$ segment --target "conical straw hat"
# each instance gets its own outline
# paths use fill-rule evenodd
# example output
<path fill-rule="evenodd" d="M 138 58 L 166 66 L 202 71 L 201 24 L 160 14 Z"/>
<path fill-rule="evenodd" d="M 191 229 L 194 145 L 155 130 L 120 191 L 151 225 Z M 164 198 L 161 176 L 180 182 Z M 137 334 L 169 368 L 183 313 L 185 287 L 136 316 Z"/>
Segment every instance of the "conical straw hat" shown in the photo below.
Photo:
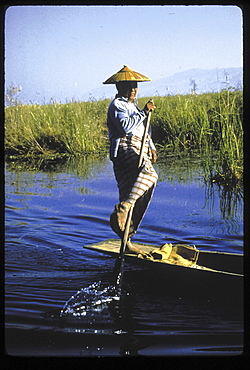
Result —
<path fill-rule="evenodd" d="M 117 82 L 124 81 L 131 81 L 138 82 L 149 81 L 151 80 L 147 77 L 139 73 L 134 71 L 131 69 L 126 65 L 124 65 L 124 67 L 116 73 L 106 80 L 103 84 L 116 84 Z"/>

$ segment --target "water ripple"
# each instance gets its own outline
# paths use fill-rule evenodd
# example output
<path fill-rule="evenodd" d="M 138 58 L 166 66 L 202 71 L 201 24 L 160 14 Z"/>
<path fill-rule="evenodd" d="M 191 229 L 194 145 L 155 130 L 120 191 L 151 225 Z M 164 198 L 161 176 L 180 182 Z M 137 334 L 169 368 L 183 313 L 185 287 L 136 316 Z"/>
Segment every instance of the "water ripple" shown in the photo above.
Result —
<path fill-rule="evenodd" d="M 119 199 L 111 164 L 105 160 L 101 162 L 91 161 L 87 172 L 86 168 L 80 176 L 78 166 L 76 170 L 66 167 L 56 172 L 16 171 L 6 169 L 5 255 L 6 339 L 8 352 L 15 355 L 71 355 L 77 356 L 143 354 L 158 353 L 192 353 L 192 349 L 221 348 L 239 348 L 242 344 L 243 317 L 241 303 L 236 307 L 219 299 L 204 295 L 192 296 L 192 286 L 186 294 L 176 287 L 171 290 L 165 278 L 155 278 L 142 268 L 126 263 L 122 298 L 118 306 L 114 300 L 102 301 L 98 295 L 92 297 L 99 307 L 96 311 L 91 305 L 77 311 L 84 314 L 79 316 L 67 315 L 60 316 L 60 312 L 67 301 L 78 292 L 84 292 L 80 297 L 86 299 L 86 288 L 101 281 L 103 287 L 109 287 L 113 278 L 114 258 L 86 250 L 83 246 L 116 237 L 109 225 L 109 217 Z M 239 253 L 243 252 L 243 204 L 237 204 L 237 212 L 232 212 L 231 217 L 222 213 L 220 196 L 214 189 L 212 201 L 207 202 L 205 185 L 199 180 L 200 172 L 186 181 L 171 180 L 168 174 L 168 163 L 160 164 L 161 177 L 148 210 L 138 231 L 133 240 L 154 245 L 161 245 L 167 242 L 194 244 L 200 249 Z M 184 164 L 182 170 L 186 171 Z"/>

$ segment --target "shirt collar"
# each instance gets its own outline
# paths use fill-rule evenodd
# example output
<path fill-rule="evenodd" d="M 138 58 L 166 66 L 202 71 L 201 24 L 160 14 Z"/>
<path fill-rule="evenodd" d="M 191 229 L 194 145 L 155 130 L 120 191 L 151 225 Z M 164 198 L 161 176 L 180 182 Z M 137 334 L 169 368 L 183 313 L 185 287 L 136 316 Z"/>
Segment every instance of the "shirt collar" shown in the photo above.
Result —
<path fill-rule="evenodd" d="M 125 97 L 120 94 L 116 94 L 115 98 L 119 98 L 127 102 L 128 102 L 128 98 Z"/>

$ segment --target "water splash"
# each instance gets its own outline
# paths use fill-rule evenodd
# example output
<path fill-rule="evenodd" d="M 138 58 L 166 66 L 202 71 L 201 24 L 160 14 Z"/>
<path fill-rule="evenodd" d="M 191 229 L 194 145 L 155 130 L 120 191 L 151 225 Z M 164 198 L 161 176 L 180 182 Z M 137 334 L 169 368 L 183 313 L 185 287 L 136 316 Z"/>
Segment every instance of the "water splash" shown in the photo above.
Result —
<path fill-rule="evenodd" d="M 60 313 L 60 317 L 67 315 L 78 316 L 85 316 L 89 313 L 99 313 L 106 309 L 111 302 L 120 300 L 120 294 L 113 285 L 109 285 L 108 287 L 104 287 L 100 281 L 94 283 L 87 287 L 80 290 L 73 295 L 65 304 L 63 308 Z"/>

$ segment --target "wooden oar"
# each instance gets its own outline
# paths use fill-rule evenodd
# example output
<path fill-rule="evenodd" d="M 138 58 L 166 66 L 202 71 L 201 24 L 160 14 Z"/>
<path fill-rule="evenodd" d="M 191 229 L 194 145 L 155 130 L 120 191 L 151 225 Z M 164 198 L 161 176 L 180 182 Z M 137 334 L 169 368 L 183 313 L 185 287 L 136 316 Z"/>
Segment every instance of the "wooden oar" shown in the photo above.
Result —
<path fill-rule="evenodd" d="M 115 264 L 114 271 L 116 274 L 115 285 L 118 295 L 122 294 L 121 293 L 121 286 L 123 277 L 124 267 L 124 254 L 129 236 L 129 231 L 134 207 L 134 203 L 130 209 L 128 213 L 123 236 L 121 243 L 120 252 Z M 147 121 L 144 130 L 144 134 L 143 134 L 139 157 L 138 168 L 140 168 L 142 164 L 143 158 L 143 154 L 149 127 L 151 115 L 151 111 L 150 110 L 147 117 Z"/>
<path fill-rule="evenodd" d="M 149 128 L 151 115 L 151 111 L 149 111 L 147 118 L 147 119 L 142 140 L 142 144 L 141 144 L 139 160 L 138 167 L 139 168 L 141 167 L 143 159 L 143 154 L 145 145 L 148 132 Z"/>

